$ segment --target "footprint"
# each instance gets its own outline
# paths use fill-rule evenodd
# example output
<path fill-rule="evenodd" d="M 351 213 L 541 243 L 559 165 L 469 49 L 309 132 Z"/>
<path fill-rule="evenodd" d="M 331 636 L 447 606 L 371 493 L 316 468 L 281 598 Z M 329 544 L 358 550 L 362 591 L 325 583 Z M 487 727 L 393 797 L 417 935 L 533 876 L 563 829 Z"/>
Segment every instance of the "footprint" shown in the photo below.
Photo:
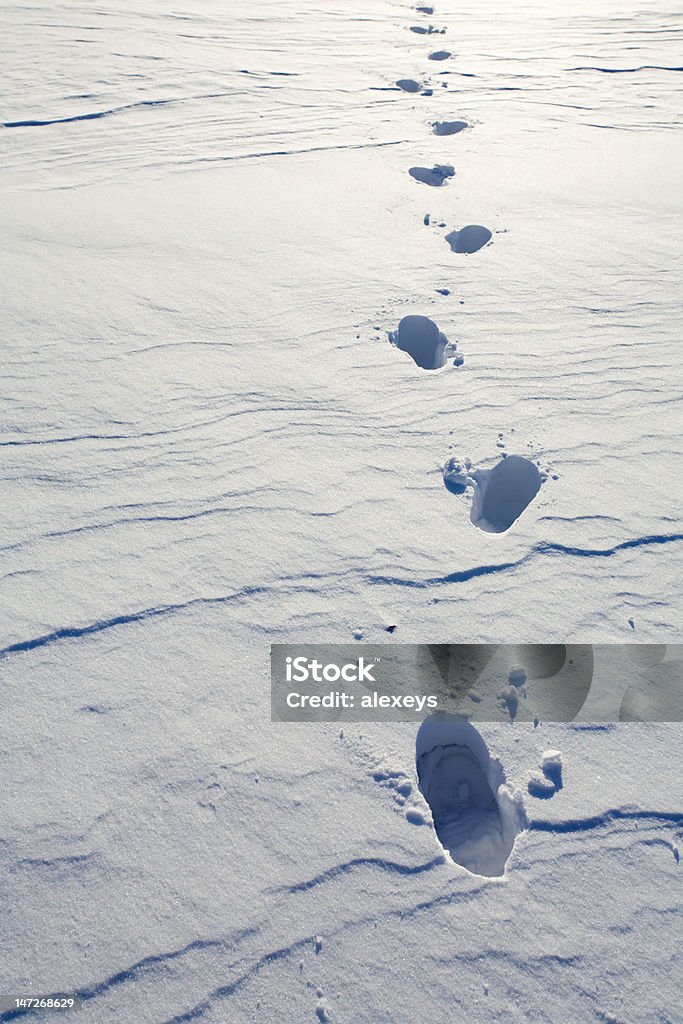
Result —
<path fill-rule="evenodd" d="M 524 457 L 516 455 L 508 455 L 491 470 L 481 470 L 470 472 L 474 483 L 474 493 L 470 520 L 482 531 L 492 533 L 502 533 L 508 530 L 533 500 L 539 491 L 544 479 L 535 463 Z"/>
<path fill-rule="evenodd" d="M 417 315 L 408 315 L 399 322 L 398 330 L 389 334 L 389 339 L 396 347 L 410 355 L 418 366 L 424 369 L 431 370 L 442 368 L 446 363 L 448 356 L 452 354 L 455 348 L 441 332 L 435 322 L 425 316 Z"/>
<path fill-rule="evenodd" d="M 474 874 L 486 877 L 498 877 L 503 875 L 517 835 L 526 827 L 526 819 L 520 794 L 514 794 L 507 785 L 500 765 L 492 759 L 483 739 L 472 725 L 453 716 L 442 714 L 428 719 L 421 726 L 416 739 L 416 759 L 419 788 L 429 804 L 438 840 L 452 860 Z"/>
<path fill-rule="evenodd" d="M 442 61 L 448 59 L 452 56 L 451 52 L 444 50 L 440 50 L 430 54 L 428 59 L 435 61 Z"/>
<path fill-rule="evenodd" d="M 423 35 L 440 34 L 445 34 L 446 31 L 445 28 L 441 29 L 438 29 L 430 25 L 431 26 L 426 27 L 422 26 L 410 26 L 410 31 L 414 32 L 414 33 Z"/>
<path fill-rule="evenodd" d="M 419 92 L 422 86 L 418 81 L 410 79 L 399 79 L 395 84 L 402 90 L 409 93 L 415 93 Z"/>
<path fill-rule="evenodd" d="M 430 6 L 417 6 L 416 9 L 419 13 L 422 13 L 428 15 L 434 15 L 434 7 Z"/>
<path fill-rule="evenodd" d="M 417 166 L 409 168 L 409 173 L 415 180 L 434 187 L 440 187 L 444 185 L 447 179 L 455 175 L 455 168 L 451 165 L 436 165 L 431 169 Z"/>
<path fill-rule="evenodd" d="M 449 244 L 453 252 L 463 254 L 472 254 L 478 251 L 489 243 L 492 238 L 492 232 L 487 228 L 480 225 L 468 225 L 458 231 L 457 229 L 446 236 L 446 240 Z"/>
<path fill-rule="evenodd" d="M 433 134 L 440 136 L 447 136 L 459 133 L 470 126 L 466 121 L 458 120 L 453 121 L 437 121 L 432 124 Z"/>

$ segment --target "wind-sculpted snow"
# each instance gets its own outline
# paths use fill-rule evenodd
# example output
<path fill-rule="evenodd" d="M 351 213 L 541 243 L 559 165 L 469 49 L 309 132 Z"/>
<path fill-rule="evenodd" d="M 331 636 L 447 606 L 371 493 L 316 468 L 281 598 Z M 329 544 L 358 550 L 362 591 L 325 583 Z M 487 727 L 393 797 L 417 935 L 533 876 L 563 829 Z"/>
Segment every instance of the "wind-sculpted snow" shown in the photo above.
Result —
<path fill-rule="evenodd" d="M 528 826 L 530 830 L 555 833 L 581 832 L 610 827 L 612 823 L 622 821 L 639 823 L 643 821 L 648 828 L 668 828 L 672 825 L 683 826 L 683 812 L 651 811 L 638 809 L 620 808 L 615 808 L 598 815 L 585 818 L 560 821 L 545 820 L 541 821 L 531 820 Z M 623 833 L 625 829 L 618 830 Z"/>
<path fill-rule="evenodd" d="M 661 536 L 634 538 L 604 549 L 589 549 L 573 548 L 550 542 L 542 542 L 536 545 L 533 550 L 522 556 L 520 560 L 487 565 L 481 565 L 448 573 L 440 577 L 434 577 L 423 580 L 394 577 L 388 577 L 383 580 L 379 577 L 374 578 L 376 582 L 393 583 L 400 586 L 415 587 L 431 587 L 443 584 L 467 582 L 480 576 L 502 573 L 508 570 L 517 569 L 536 555 L 562 554 L 577 558 L 608 558 L 623 550 L 683 541 L 683 534 L 674 534 Z"/>
<path fill-rule="evenodd" d="M 319 875 L 313 878 L 274 890 L 294 893 L 306 891 L 328 882 L 357 868 L 366 866 L 375 867 L 386 873 L 401 875 L 414 875 L 429 871 L 443 862 L 443 857 L 438 857 L 424 864 L 408 865 L 378 858 L 365 857 L 355 859 L 341 864 L 335 865 Z"/>
<path fill-rule="evenodd" d="M 133 11 L 102 6 L 89 10 L 85 24 L 75 8 L 66 8 L 62 17 L 47 4 L 35 7 L 30 18 L 19 4 L 6 7 L 6 79 L 10 89 L 2 118 L 16 136 L 36 129 L 32 126 L 69 127 L 69 135 L 24 139 L 10 142 L 10 165 L 20 177 L 22 167 L 38 182 L 43 159 L 63 168 L 71 182 L 124 175 L 134 168 L 179 165 L 224 153 L 281 151 L 272 141 L 290 136 L 284 152 L 304 150 L 324 133 L 336 136 L 336 143 L 351 144 L 380 131 L 386 141 L 404 116 L 370 91 L 385 80 L 395 81 L 397 65 L 415 64 L 414 47 L 454 34 L 448 4 L 437 13 L 444 24 L 410 24 L 413 32 L 389 31 L 395 11 L 385 0 L 378 0 L 370 12 L 344 8 L 316 12 L 315 22 L 298 22 L 295 8 L 271 2 L 261 4 L 255 19 L 241 11 L 205 4 L 183 20 L 144 4 Z M 608 11 L 594 15 L 592 56 L 604 59 L 583 60 L 591 31 L 579 42 L 574 31 L 576 12 L 549 6 L 533 13 L 534 37 L 527 38 L 524 8 L 515 19 L 490 19 L 482 2 L 457 23 L 457 54 L 448 62 L 477 83 L 474 94 L 484 113 L 496 111 L 504 95 L 508 118 L 522 109 L 520 97 L 542 102 L 549 116 L 589 124 L 604 110 L 610 127 L 627 127 L 678 123 L 678 111 L 668 79 L 678 70 L 672 12 L 655 8 L 634 20 L 629 38 L 639 60 L 623 51 L 623 25 Z M 570 78 L 599 73 L 629 72 L 642 81 L 641 91 L 622 98 L 621 91 L 590 91 Z M 41 90 L 39 70 L 46 46 L 55 46 L 50 87 Z M 106 123 L 113 127 L 99 151 L 92 146 L 90 132 Z M 648 99 L 659 109 L 647 122 L 642 106 Z M 122 120 L 123 137 L 118 141 L 115 121 Z M 522 70 L 515 53 L 529 54 Z M 486 41 L 479 38 L 485 23 Z"/>
<path fill-rule="evenodd" d="M 308 1019 L 323 998 L 332 1009 L 353 1006 L 354 1018 L 369 1024 L 380 1013 L 381 993 L 362 972 L 370 954 L 375 967 L 401 983 L 403 1004 L 420 1024 L 427 1024 L 434 1001 L 424 1002 L 425 971 L 443 986 L 456 970 L 459 984 L 448 988 L 449 999 L 463 1008 L 476 1002 L 505 1011 L 533 1012 L 541 985 L 545 1019 L 558 1024 L 570 1013 L 579 1020 L 584 1007 L 615 1015 L 619 998 L 627 998 L 635 1020 L 654 1010 L 665 1016 L 676 994 L 676 966 L 680 964 L 673 939 L 681 907 L 676 885 L 683 812 L 670 810 L 663 798 L 648 805 L 658 786 L 651 781 L 646 792 L 635 772 L 628 778 L 634 747 L 646 742 L 655 758 L 665 757 L 671 732 L 644 727 L 630 733 L 630 743 L 612 745 L 616 771 L 604 777 L 604 793 L 593 792 L 586 801 L 585 783 L 603 756 L 592 737 L 583 739 L 572 728 L 564 726 L 562 740 L 567 784 L 558 798 L 572 801 L 562 813 L 546 802 L 530 800 L 528 830 L 518 837 L 504 880 L 477 878 L 439 857 L 416 859 L 353 856 L 299 882 L 268 889 L 251 909 L 251 925 L 221 933 L 217 931 L 128 962 L 73 988 L 83 1002 L 83 1021 L 126 1019 L 132 1013 L 143 1022 L 248 1020 L 257 1004 L 265 1019 L 275 1021 L 286 1000 L 290 1013 Z M 368 838 L 389 848 L 408 826 L 392 813 L 382 794 L 368 802 L 351 758 L 343 786 L 345 801 L 366 803 L 365 838 L 352 837 L 346 848 L 360 850 Z M 544 746 L 533 731 L 509 738 L 509 730 L 489 730 L 489 742 L 510 744 L 504 759 L 519 780 Z M 360 759 L 386 743 L 379 728 L 373 737 L 358 737 L 350 741 Z M 609 799 L 636 786 L 645 800 L 640 807 L 614 805 Z M 401 975 L 395 952 L 408 945 L 417 971 Z M 334 743 L 329 733 L 329 757 L 335 769 L 346 758 L 344 741 Z M 408 736 L 394 744 L 394 762 L 411 753 Z M 419 849 L 426 853 L 433 842 L 431 829 L 410 833 L 420 837 Z M 283 774 L 273 795 L 282 800 L 289 784 Z M 661 941 L 654 945 L 642 939 L 653 928 Z M 26 1019 L 26 1014 L 3 1012 L 0 1020 Z M 296 833 L 282 820 L 281 840 Z M 622 956 L 615 962 L 612 951 L 618 935 Z M 330 807 L 321 821 L 330 824 L 337 809 Z M 574 815 L 575 807 L 591 807 L 594 813 Z M 257 878 L 247 876 L 244 883 L 252 889 Z M 324 863 L 324 851 L 314 853 L 315 861 Z M 554 927 L 541 928 L 549 914 Z M 597 1001 L 585 993 L 599 990 Z"/>
<path fill-rule="evenodd" d="M 524 688 L 504 678 L 509 722 L 480 727 L 486 757 L 461 742 L 437 742 L 418 753 L 416 726 L 270 725 L 267 693 L 269 642 L 528 642 L 585 641 L 604 670 L 617 656 L 603 644 L 633 640 L 645 651 L 650 716 L 666 718 L 672 668 L 659 649 L 681 639 L 679 235 L 680 16 L 669 3 L 468 3 L 223 4 L 213 0 L 86 5 L 3 5 L 2 322 L 0 564 L 1 822 L 0 992 L 77 993 L 80 1024 L 394 1021 L 474 1020 L 672 1022 L 680 1004 L 680 727 L 639 724 L 645 695 L 619 664 L 611 718 L 557 726 L 511 714 Z M 0 1021 L 43 1018 L 1 1007 Z"/>
<path fill-rule="evenodd" d="M 135 610 L 109 618 L 79 625 L 63 626 L 48 633 L 19 640 L 0 648 L 0 659 L 71 640 L 76 640 L 106 631 L 180 613 L 202 607 L 225 606 L 282 592 L 314 595 L 318 590 L 321 577 L 317 574 L 307 574 L 299 578 L 274 580 L 269 584 L 249 586 L 231 593 L 194 598 L 185 602 Z M 540 543 L 516 561 L 477 566 L 447 573 L 442 576 L 414 579 L 359 570 L 351 573 L 347 586 L 354 590 L 364 583 L 402 588 L 432 589 L 446 585 L 465 583 L 477 578 L 505 573 L 520 568 L 536 556 L 559 554 L 574 558 L 608 558 L 624 550 L 683 541 L 683 534 L 632 539 L 606 549 L 583 550 L 547 542 Z"/>

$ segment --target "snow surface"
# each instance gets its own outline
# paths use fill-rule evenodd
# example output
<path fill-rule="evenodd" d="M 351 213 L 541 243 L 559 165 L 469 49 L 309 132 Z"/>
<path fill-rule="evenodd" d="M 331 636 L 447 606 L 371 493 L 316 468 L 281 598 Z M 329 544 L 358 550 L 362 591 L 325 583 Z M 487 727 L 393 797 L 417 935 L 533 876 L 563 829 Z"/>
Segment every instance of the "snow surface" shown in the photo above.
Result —
<path fill-rule="evenodd" d="M 484 724 L 478 732 L 528 816 L 501 877 L 482 877 L 448 861 L 417 783 L 416 726 L 270 725 L 267 645 L 272 641 L 678 642 L 681 622 L 680 283 L 680 13 L 662 0 L 492 2 L 443 0 L 428 14 L 391 0 L 301 0 L 55 3 L 3 4 L 2 227 L 3 330 L 0 681 L 1 836 L 0 995 L 78 991 L 82 1024 L 176 1022 L 385 1024 L 438 1021 L 641 1024 L 680 1022 L 681 726 Z M 445 464 L 491 470 L 505 453 L 533 461 L 546 480 L 508 530 L 487 533 L 472 521 L 471 488 L 443 486 Z M 388 339 L 406 315 L 428 316 L 468 358 L 437 373 L 421 369 Z M 445 188 L 427 187 L 409 168 L 454 167 Z M 638 698 L 624 678 L 625 707 L 638 717 Z M 561 750 L 561 784 L 543 754 Z"/>

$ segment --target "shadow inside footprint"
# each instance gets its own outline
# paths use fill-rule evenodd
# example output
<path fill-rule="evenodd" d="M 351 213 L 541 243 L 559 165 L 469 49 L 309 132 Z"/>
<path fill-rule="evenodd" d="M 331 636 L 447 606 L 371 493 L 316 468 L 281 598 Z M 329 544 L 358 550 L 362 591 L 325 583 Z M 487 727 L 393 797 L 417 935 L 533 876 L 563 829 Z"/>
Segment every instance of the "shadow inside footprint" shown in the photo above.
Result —
<path fill-rule="evenodd" d="M 440 714 L 426 720 L 421 726 L 416 739 L 416 761 L 419 787 L 430 807 L 438 840 L 451 859 L 473 873 L 486 877 L 503 876 L 517 834 L 527 825 L 521 801 L 511 796 L 499 764 L 491 758 L 484 740 L 471 724 L 446 714 Z"/>
<path fill-rule="evenodd" d="M 452 232 L 446 236 L 446 240 L 449 244 L 453 252 L 463 254 L 472 254 L 478 251 L 490 242 L 492 238 L 492 232 L 488 229 L 480 225 L 468 225 L 460 230 Z"/>
<path fill-rule="evenodd" d="M 457 120 L 452 121 L 437 121 L 432 124 L 433 134 L 440 136 L 449 136 L 460 132 L 469 127 L 467 121 Z"/>
<path fill-rule="evenodd" d="M 396 347 L 410 355 L 418 366 L 424 369 L 432 370 L 442 368 L 447 360 L 449 343 L 447 338 L 442 334 L 434 321 L 427 317 L 419 315 L 408 315 L 401 320 L 397 331 L 389 333 L 389 338 Z"/>
<path fill-rule="evenodd" d="M 438 29 L 430 25 L 429 27 L 419 26 L 410 26 L 410 31 L 415 32 L 413 33 L 424 35 L 441 34 L 445 34 L 445 29 Z"/>
<path fill-rule="evenodd" d="M 445 50 L 441 50 L 431 53 L 428 58 L 429 59 L 435 61 L 442 61 L 448 59 L 452 56 L 451 52 Z"/>
<path fill-rule="evenodd" d="M 421 85 L 418 81 L 410 79 L 401 79 L 396 81 L 395 85 L 403 91 L 410 93 L 416 93 L 420 91 Z"/>
<path fill-rule="evenodd" d="M 542 477 L 536 465 L 522 456 L 510 455 L 490 470 L 480 470 L 472 474 L 476 484 L 471 513 L 471 521 L 481 530 L 491 533 L 502 533 L 509 529 L 530 504 L 540 489 L 542 482 Z"/>
<path fill-rule="evenodd" d="M 427 185 L 435 187 L 439 187 L 443 186 L 447 179 L 455 175 L 455 168 L 451 165 L 435 165 L 432 169 L 417 166 L 409 168 L 409 174 L 416 180 Z"/>

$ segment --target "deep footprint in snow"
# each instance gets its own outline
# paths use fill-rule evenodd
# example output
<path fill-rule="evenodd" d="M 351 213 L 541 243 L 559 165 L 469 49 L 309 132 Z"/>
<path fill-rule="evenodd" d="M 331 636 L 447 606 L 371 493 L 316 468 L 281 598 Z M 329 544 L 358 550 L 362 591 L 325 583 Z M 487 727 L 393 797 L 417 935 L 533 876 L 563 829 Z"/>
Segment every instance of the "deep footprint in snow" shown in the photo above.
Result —
<path fill-rule="evenodd" d="M 459 133 L 470 126 L 466 121 L 458 120 L 452 121 L 441 121 L 433 122 L 432 126 L 433 134 L 440 136 L 447 136 Z"/>
<path fill-rule="evenodd" d="M 409 30 L 415 33 L 423 35 L 440 34 L 445 34 L 446 30 L 444 29 L 446 28 L 438 29 L 430 25 L 429 27 L 419 26 L 411 26 Z"/>
<path fill-rule="evenodd" d="M 416 180 L 424 184 L 434 187 L 440 187 L 444 185 L 447 180 L 455 175 L 455 168 L 451 165 L 434 165 L 431 169 L 417 166 L 409 168 L 409 174 Z"/>
<path fill-rule="evenodd" d="M 451 52 L 444 50 L 434 52 L 429 55 L 428 59 L 435 61 L 442 61 L 448 59 L 452 56 Z"/>
<path fill-rule="evenodd" d="M 449 715 L 443 714 L 427 719 L 421 726 L 416 739 L 416 761 L 419 786 L 430 808 L 437 836 L 443 848 L 453 861 L 475 874 L 486 877 L 498 877 L 503 875 L 517 835 L 527 826 L 521 795 L 514 794 L 506 784 L 504 774 L 498 762 L 492 759 L 482 737 L 472 725 Z"/>
<path fill-rule="evenodd" d="M 410 79 L 399 79 L 395 84 L 402 90 L 409 93 L 415 93 L 419 92 L 422 86 L 418 81 Z"/>
<path fill-rule="evenodd" d="M 463 228 L 452 232 L 446 236 L 446 240 L 449 244 L 453 252 L 461 254 L 472 254 L 478 251 L 488 244 L 492 238 L 492 232 L 488 229 L 480 225 L 468 225 Z"/>
<path fill-rule="evenodd" d="M 496 465 L 493 469 L 474 471 L 472 475 L 475 485 L 471 516 L 472 522 L 481 530 L 491 533 L 502 533 L 508 530 L 521 515 L 537 495 L 543 482 L 544 478 L 535 463 L 524 457 L 516 455 L 509 455 Z"/>
<path fill-rule="evenodd" d="M 446 363 L 449 355 L 453 354 L 457 346 L 449 342 L 445 335 L 440 332 L 436 323 L 426 316 L 418 315 L 408 315 L 400 321 L 397 331 L 389 333 L 389 339 L 397 348 L 409 354 L 417 365 L 423 369 L 433 370 L 442 368 Z"/>
<path fill-rule="evenodd" d="M 443 468 L 443 484 L 452 494 L 463 495 L 472 487 L 473 495 L 470 517 L 473 524 L 484 532 L 493 533 L 505 533 L 522 514 L 536 496 L 547 477 L 547 472 L 541 472 L 536 464 L 523 456 L 507 455 L 490 470 L 475 469 L 469 459 L 461 460 L 455 456 L 449 457 Z"/>

